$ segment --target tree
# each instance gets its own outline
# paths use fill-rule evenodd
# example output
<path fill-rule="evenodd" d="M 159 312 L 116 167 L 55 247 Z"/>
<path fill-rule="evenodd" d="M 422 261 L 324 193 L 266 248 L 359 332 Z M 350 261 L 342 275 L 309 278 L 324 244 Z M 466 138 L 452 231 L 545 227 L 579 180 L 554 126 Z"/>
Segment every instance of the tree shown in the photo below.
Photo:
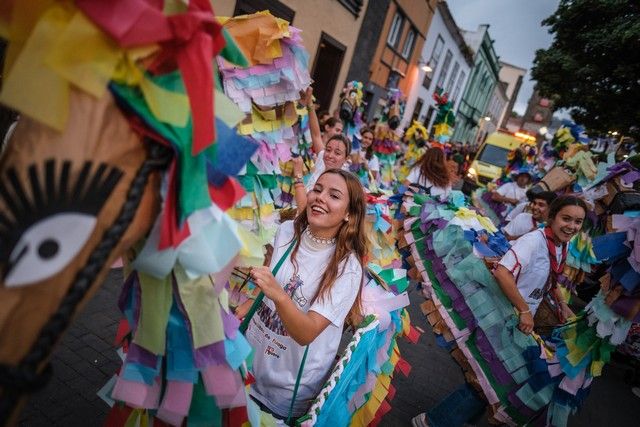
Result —
<path fill-rule="evenodd" d="M 564 108 L 570 109 L 572 117 L 592 131 L 605 133 L 612 130 L 640 138 L 640 3 L 636 0 L 561 0 L 555 13 L 542 22 L 555 37 L 551 47 L 537 51 L 531 77 L 537 81 L 537 89 L 541 95 L 553 100 L 555 109 Z"/>

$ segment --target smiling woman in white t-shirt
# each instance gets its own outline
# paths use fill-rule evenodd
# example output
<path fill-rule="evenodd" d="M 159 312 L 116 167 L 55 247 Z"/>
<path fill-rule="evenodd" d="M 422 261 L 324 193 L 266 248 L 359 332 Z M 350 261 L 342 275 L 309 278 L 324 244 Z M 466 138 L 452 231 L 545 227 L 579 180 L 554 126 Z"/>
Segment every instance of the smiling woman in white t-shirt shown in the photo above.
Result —
<path fill-rule="evenodd" d="M 505 295 L 517 310 L 519 318 L 519 327 L 525 334 L 530 334 L 534 327 L 534 317 L 540 303 L 547 292 L 551 292 L 560 307 L 563 320 L 573 315 L 557 286 L 557 275 L 562 272 L 567 257 L 567 244 L 581 229 L 587 210 L 585 202 L 580 198 L 573 196 L 563 196 L 554 201 L 549 210 L 548 226 L 541 230 L 534 230 L 519 238 L 498 264 L 494 272 L 495 277 Z"/>
<path fill-rule="evenodd" d="M 365 199 L 361 184 L 353 174 L 337 169 L 329 169 L 320 176 L 309 194 L 306 209 L 292 221 L 282 223 L 276 235 L 271 267 L 253 267 L 251 275 L 265 297 L 249 324 L 246 335 L 255 351 L 253 362 L 253 374 L 255 378 L 250 394 L 263 410 L 273 414 L 277 419 L 286 419 L 293 400 L 292 415 L 296 418 L 304 414 L 319 392 L 329 373 L 337 352 L 345 320 L 350 312 L 358 316 L 360 292 L 363 280 L 363 261 L 366 255 L 366 240 L 364 231 Z M 301 376 L 296 399 L 292 400 L 297 376 L 301 368 Z M 274 278 L 271 270 L 281 258 L 283 262 Z M 249 308 L 245 305 L 238 309 L 238 316 L 243 316 Z"/>

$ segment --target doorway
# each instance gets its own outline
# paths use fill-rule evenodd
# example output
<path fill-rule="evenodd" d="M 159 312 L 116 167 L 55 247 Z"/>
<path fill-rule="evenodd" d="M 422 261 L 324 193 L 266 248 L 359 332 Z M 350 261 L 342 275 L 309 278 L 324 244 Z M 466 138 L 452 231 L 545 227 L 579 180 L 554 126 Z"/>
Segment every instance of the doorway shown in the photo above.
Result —
<path fill-rule="evenodd" d="M 342 64 L 346 47 L 342 44 L 326 33 L 322 32 L 319 43 L 314 63 L 312 75 L 314 90 L 314 94 L 319 105 L 320 110 L 327 110 L 330 108 L 333 95 Z"/>
<path fill-rule="evenodd" d="M 291 24 L 293 21 L 295 15 L 295 11 L 278 0 L 237 0 L 233 16 L 236 16 L 255 13 L 264 10 L 269 10 L 272 15 L 287 21 Z"/>

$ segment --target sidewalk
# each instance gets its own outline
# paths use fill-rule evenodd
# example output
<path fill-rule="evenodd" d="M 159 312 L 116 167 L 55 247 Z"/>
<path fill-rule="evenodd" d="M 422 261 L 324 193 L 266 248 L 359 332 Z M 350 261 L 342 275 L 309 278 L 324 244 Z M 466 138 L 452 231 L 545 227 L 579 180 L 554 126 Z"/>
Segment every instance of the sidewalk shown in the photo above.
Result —
<path fill-rule="evenodd" d="M 106 281 L 73 324 L 58 347 L 52 359 L 54 375 L 50 384 L 32 397 L 23 414 L 19 425 L 26 427 L 55 426 L 100 426 L 104 420 L 109 408 L 96 394 L 119 367 L 120 361 L 112 344 L 120 317 L 116 304 L 122 281 L 122 269 L 111 270 Z M 434 336 L 419 308 L 422 298 L 415 290 L 410 293 L 412 304 L 409 310 L 413 324 L 424 331 L 416 345 L 401 339 L 399 343 L 402 355 L 412 367 L 409 377 L 396 373 L 393 382 L 397 392 L 392 404 L 392 409 L 383 419 L 381 426 L 409 426 L 412 417 L 433 406 L 463 382 L 461 370 L 447 352 L 436 345 Z M 609 426 L 624 427 L 638 425 L 637 410 L 640 400 L 631 393 L 630 386 L 624 383 L 625 367 L 618 365 L 607 365 L 603 376 L 595 380 L 590 394 L 582 410 L 570 419 L 569 427 L 587 426 Z M 479 426 L 489 426 L 484 417 Z"/>

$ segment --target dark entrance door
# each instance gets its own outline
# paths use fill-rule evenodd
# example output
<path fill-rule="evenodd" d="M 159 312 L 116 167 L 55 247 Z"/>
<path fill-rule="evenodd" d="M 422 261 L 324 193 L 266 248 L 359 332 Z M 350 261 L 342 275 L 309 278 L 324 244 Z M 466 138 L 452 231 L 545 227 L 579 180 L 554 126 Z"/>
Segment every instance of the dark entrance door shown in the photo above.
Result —
<path fill-rule="evenodd" d="M 268 10 L 275 16 L 284 19 L 290 23 L 292 23 L 296 12 L 277 0 L 237 0 L 233 15 L 236 16 L 255 13 L 264 10 Z"/>
<path fill-rule="evenodd" d="M 321 110 L 330 108 L 332 98 L 340 71 L 346 47 L 335 39 L 323 32 L 322 32 L 314 63 L 312 75 L 314 90 L 314 94 Z"/>

